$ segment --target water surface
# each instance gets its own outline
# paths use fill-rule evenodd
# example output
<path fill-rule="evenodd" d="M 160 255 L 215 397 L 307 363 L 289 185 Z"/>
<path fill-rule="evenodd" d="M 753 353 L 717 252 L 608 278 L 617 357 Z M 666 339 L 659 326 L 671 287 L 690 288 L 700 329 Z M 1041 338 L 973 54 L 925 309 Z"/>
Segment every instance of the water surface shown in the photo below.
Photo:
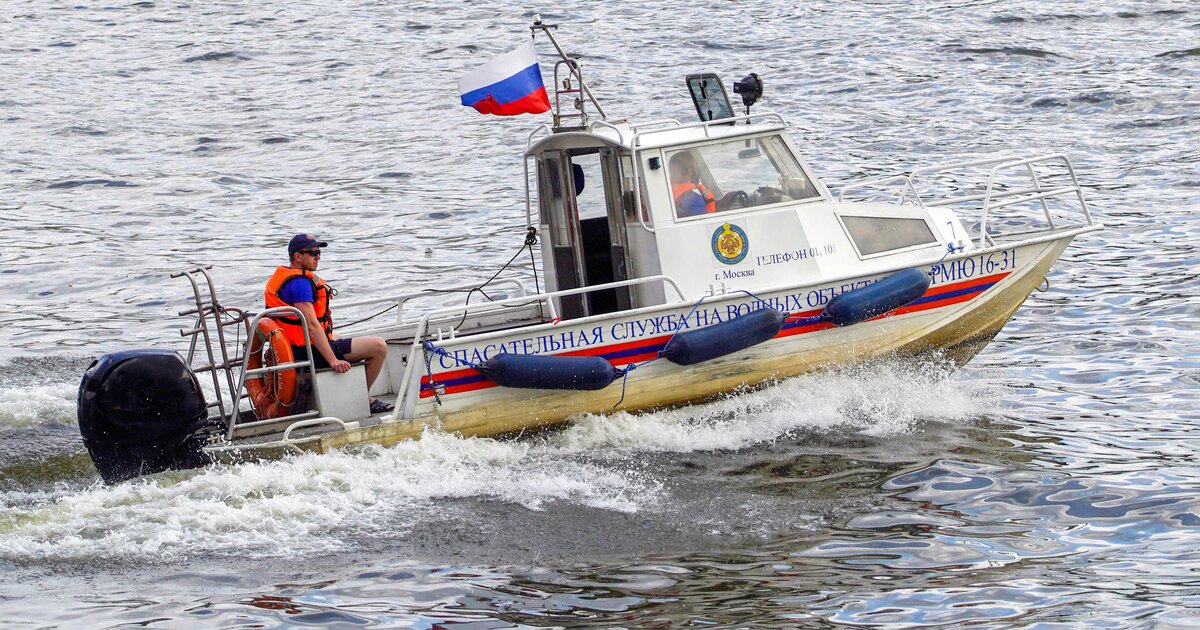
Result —
<path fill-rule="evenodd" d="M 645 414 L 584 417 L 565 430 L 508 442 L 436 434 L 393 448 L 171 474 L 111 487 L 100 485 L 75 428 L 75 388 L 90 359 L 112 349 L 150 345 L 179 348 L 188 288 L 167 272 L 195 263 L 211 263 L 225 303 L 254 305 L 290 234 L 313 230 L 331 242 L 322 272 L 346 296 L 455 284 L 489 276 L 521 246 L 525 226 L 520 150 L 538 118 L 485 118 L 457 105 L 456 77 L 525 38 L 532 13 L 500 5 L 289 3 L 285 6 L 148 2 L 89 5 L 11 4 L 0 23 L 0 233 L 0 567 L 0 611 L 13 624 L 33 626 L 358 624 L 507 626 L 856 625 L 1200 627 L 1199 389 L 1200 101 L 1200 21 L 1191 2 L 931 2 L 918 5 L 748 2 L 712 6 L 565 4 L 541 9 L 570 49 L 582 52 L 590 84 L 612 115 L 634 119 L 694 116 L 681 81 L 686 73 L 713 70 L 730 82 L 754 70 L 766 79 L 765 108 L 783 113 L 810 163 L 831 187 L 914 166 L 1008 153 L 1066 153 L 1074 162 L 1105 231 L 1080 239 L 992 345 L 962 371 L 933 362 L 883 364 L 807 376 L 703 405 Z M 549 47 L 539 42 L 549 83 Z M 530 278 L 523 260 L 511 277 Z"/>

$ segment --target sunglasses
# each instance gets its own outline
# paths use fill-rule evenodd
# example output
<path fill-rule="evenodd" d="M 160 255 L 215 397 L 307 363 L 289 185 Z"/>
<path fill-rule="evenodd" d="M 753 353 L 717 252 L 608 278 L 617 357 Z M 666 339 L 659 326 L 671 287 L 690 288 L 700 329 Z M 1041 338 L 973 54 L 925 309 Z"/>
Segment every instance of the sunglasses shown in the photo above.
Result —
<path fill-rule="evenodd" d="M 298 254 L 303 254 L 315 257 L 321 257 L 321 249 L 314 249 L 312 250 L 298 250 Z"/>

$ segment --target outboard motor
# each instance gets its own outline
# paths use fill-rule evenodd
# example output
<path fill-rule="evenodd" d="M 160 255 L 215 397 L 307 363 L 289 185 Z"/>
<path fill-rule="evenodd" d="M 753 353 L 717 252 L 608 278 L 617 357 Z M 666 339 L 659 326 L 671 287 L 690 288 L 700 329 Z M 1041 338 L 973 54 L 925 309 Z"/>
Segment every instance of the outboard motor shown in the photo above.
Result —
<path fill-rule="evenodd" d="M 206 403 L 196 376 L 178 354 L 170 350 L 142 349 L 105 354 L 92 363 L 82 379 L 78 397 L 78 419 L 81 435 L 97 469 L 106 483 L 116 483 L 142 475 L 174 469 L 185 469 L 203 466 L 210 461 L 201 449 L 205 437 L 202 431 L 209 423 Z"/>

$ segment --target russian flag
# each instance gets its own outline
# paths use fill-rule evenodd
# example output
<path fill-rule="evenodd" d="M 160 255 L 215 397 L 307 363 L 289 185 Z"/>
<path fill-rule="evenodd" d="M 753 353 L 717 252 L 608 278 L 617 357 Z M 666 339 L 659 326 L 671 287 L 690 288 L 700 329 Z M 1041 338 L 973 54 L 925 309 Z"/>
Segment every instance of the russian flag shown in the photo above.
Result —
<path fill-rule="evenodd" d="M 516 49 L 501 55 L 463 76 L 458 82 L 462 105 L 474 108 L 481 113 L 508 116 L 529 113 L 537 114 L 549 111 L 550 107 L 548 96 L 543 83 L 533 42 L 531 40 Z"/>

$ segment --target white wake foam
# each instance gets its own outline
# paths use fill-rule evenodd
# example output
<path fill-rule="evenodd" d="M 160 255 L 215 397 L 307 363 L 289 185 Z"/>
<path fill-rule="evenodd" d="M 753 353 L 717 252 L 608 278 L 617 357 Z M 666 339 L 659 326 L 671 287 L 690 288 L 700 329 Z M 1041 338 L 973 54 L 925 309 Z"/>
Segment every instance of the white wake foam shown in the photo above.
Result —
<path fill-rule="evenodd" d="M 607 447 L 654 451 L 679 452 L 740 449 L 775 440 L 799 430 L 846 429 L 874 436 L 898 435 L 911 432 L 923 421 L 951 422 L 969 419 L 996 408 L 992 387 L 939 364 L 894 362 L 873 364 L 794 378 L 759 391 L 725 397 L 710 403 L 645 414 L 586 415 L 576 419 L 573 425 L 553 438 L 552 442 L 564 450 L 575 451 Z"/>
<path fill-rule="evenodd" d="M 68 560 L 103 558 L 175 558 L 197 553 L 243 553 L 251 549 L 256 555 L 300 556 L 339 549 L 350 536 L 399 536 L 418 519 L 429 516 L 436 500 L 461 497 L 475 497 L 519 504 L 536 511 L 552 500 L 630 513 L 654 501 L 659 487 L 633 474 L 561 458 L 530 443 L 462 438 L 430 431 L 421 440 L 383 449 L 299 456 L 280 461 L 160 475 L 109 487 L 98 484 L 84 492 L 32 501 L 28 493 L 0 496 L 0 556 L 11 558 L 48 558 Z"/>
<path fill-rule="evenodd" d="M 963 376 L 900 364 L 873 366 L 796 378 L 759 391 L 729 396 L 714 402 L 652 413 L 579 417 L 572 427 L 544 438 L 509 441 L 459 437 L 431 431 L 419 441 L 402 443 L 392 448 L 298 456 L 281 461 L 167 474 L 110 487 L 98 484 L 82 492 L 0 493 L 0 557 L 81 560 L 112 558 L 157 560 L 212 553 L 299 556 L 333 551 L 360 537 L 397 537 L 416 524 L 443 518 L 447 499 L 474 498 L 542 509 L 554 501 L 631 514 L 669 504 L 664 481 L 635 463 L 639 452 L 682 452 L 744 449 L 804 431 L 846 431 L 886 436 L 912 432 L 925 420 L 956 421 L 972 418 L 993 408 L 988 387 Z M 48 404 L 57 410 L 62 403 L 61 390 L 50 389 Z"/>
<path fill-rule="evenodd" d="M 29 387 L 9 388 L 0 388 L 0 428 L 5 426 L 23 428 L 48 424 L 73 424 L 76 420 L 76 399 L 78 386 L 70 384 L 55 384 Z"/>

